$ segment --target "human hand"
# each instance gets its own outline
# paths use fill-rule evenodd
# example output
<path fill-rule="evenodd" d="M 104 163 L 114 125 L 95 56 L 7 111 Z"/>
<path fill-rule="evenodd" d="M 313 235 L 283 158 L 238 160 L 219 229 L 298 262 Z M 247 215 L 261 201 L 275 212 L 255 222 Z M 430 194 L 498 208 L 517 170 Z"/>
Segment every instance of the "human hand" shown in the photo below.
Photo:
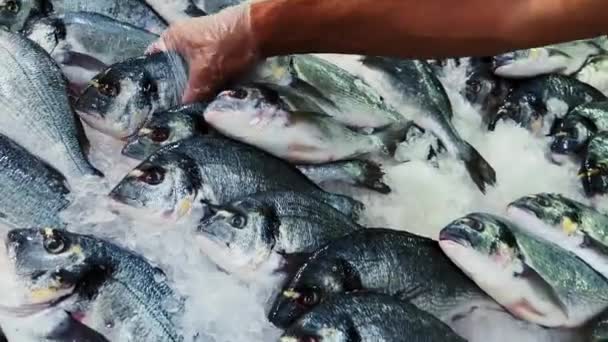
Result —
<path fill-rule="evenodd" d="M 150 45 L 146 52 L 147 54 L 169 50 L 178 52 L 186 59 L 189 65 L 189 77 L 182 101 L 187 104 L 210 97 L 225 83 L 244 73 L 257 62 L 259 56 L 251 26 L 250 13 L 250 8 L 249 4 L 244 4 L 227 8 L 213 15 L 189 19 L 174 23 L 162 34 L 160 39 Z"/>

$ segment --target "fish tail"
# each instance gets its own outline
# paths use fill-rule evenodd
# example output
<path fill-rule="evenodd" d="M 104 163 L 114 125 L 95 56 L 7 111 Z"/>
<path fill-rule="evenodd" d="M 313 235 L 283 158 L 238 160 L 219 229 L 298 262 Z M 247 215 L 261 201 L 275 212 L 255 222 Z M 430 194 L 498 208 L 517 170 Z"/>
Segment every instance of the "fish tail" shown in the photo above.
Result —
<path fill-rule="evenodd" d="M 354 171 L 352 177 L 354 184 L 359 186 L 373 190 L 383 194 L 389 194 L 392 190 L 388 185 L 384 183 L 383 178 L 385 174 L 382 169 L 380 165 L 374 162 L 370 161 L 358 161 L 357 166 L 357 170 Z"/>
<path fill-rule="evenodd" d="M 463 159 L 466 168 L 470 176 L 473 181 L 481 191 L 482 193 L 486 194 L 486 184 L 493 186 L 496 184 L 496 175 L 495 171 L 492 167 L 474 147 L 468 143 L 466 143 L 468 151 L 468 157 Z"/>
<path fill-rule="evenodd" d="M 390 156 L 394 156 L 396 150 L 399 144 L 406 140 L 407 134 L 409 130 L 413 124 L 413 122 L 397 122 L 390 125 L 384 129 L 376 133 L 375 134 L 381 141 L 386 151 Z"/>
<path fill-rule="evenodd" d="M 361 202 L 350 197 L 343 195 L 333 194 L 329 194 L 326 203 L 333 207 L 337 210 L 350 217 L 353 221 L 358 221 L 362 214 L 365 209 L 365 205 Z"/>

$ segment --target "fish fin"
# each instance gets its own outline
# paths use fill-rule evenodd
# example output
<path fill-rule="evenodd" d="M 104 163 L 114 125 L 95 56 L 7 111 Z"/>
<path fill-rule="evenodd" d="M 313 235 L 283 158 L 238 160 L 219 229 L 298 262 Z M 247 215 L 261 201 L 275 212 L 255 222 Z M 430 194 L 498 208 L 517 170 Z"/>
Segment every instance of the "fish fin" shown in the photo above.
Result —
<path fill-rule="evenodd" d="M 467 145 L 469 151 L 468 156 L 464 161 L 467 171 L 468 169 L 469 174 L 473 181 L 481 191 L 484 195 L 486 191 L 486 184 L 493 186 L 496 184 L 496 175 L 495 171 L 492 167 L 474 147 L 468 143 L 465 142 Z"/>
<path fill-rule="evenodd" d="M 389 155 L 393 156 L 397 148 L 400 143 L 406 140 L 408 131 L 413 123 L 411 122 L 405 124 L 398 122 L 388 126 L 388 127 L 375 133 L 374 135 L 379 138 L 385 147 Z"/>
<path fill-rule="evenodd" d="M 279 253 L 284 260 L 284 262 L 279 269 L 274 272 L 278 273 L 282 273 L 287 275 L 290 277 L 295 274 L 304 263 L 308 260 L 312 253 L 307 253 L 303 252 L 299 253 L 287 253 L 281 252 Z"/>
<path fill-rule="evenodd" d="M 302 92 L 309 95 L 313 98 L 321 101 L 332 107 L 336 107 L 336 104 L 331 100 L 325 96 L 322 92 L 312 85 L 301 79 L 296 76 L 292 80 L 290 86 L 294 89 Z"/>
<path fill-rule="evenodd" d="M 370 189 L 378 192 L 382 194 L 389 194 L 392 190 L 388 185 L 383 182 L 383 178 L 385 174 L 380 165 L 374 162 L 370 161 L 361 161 L 360 177 L 355 180 L 356 184 L 362 187 Z"/>
<path fill-rule="evenodd" d="M 109 340 L 100 333 L 68 315 L 69 316 L 50 333 L 46 337 L 47 339 L 59 342 L 69 342 L 73 341 L 86 342 L 109 342 Z"/>
<path fill-rule="evenodd" d="M 541 291 L 547 295 L 549 300 L 559 308 L 563 312 L 566 317 L 568 316 L 568 309 L 554 289 L 546 280 L 524 261 L 523 265 L 523 269 L 520 273 L 516 273 L 514 277 L 524 278 L 530 282 L 533 286 Z M 532 304 L 526 301 L 525 305 L 519 308 L 526 310 L 536 311 L 532 305 Z M 533 314 L 540 314 L 537 312 L 533 312 Z"/>
<path fill-rule="evenodd" d="M 101 61 L 89 55 L 72 51 L 66 51 L 61 54 L 59 61 L 63 65 L 70 66 L 74 66 L 79 67 L 91 71 L 101 72 L 107 68 L 108 68 L 108 65 Z"/>
<path fill-rule="evenodd" d="M 349 292 L 363 290 L 364 288 L 362 284 L 361 277 L 353 267 L 345 260 L 341 258 L 337 259 L 337 263 L 341 270 L 343 275 L 342 281 L 342 285 L 345 292 Z"/>
<path fill-rule="evenodd" d="M 185 11 L 185 13 L 191 17 L 196 17 L 207 16 L 208 14 L 204 11 L 191 2 L 189 2 L 188 6 Z"/>
<path fill-rule="evenodd" d="M 353 221 L 357 222 L 365 209 L 365 205 L 361 202 L 350 197 L 343 195 L 328 193 L 326 192 L 327 196 L 322 196 L 321 198 L 323 202 L 328 204 L 337 210 L 341 212 L 352 219 Z"/>

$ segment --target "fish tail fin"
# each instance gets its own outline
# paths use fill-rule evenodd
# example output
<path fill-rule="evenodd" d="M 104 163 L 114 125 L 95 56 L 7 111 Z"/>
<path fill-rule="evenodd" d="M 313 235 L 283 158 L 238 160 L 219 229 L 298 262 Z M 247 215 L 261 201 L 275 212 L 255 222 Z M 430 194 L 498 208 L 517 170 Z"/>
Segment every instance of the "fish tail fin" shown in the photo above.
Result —
<path fill-rule="evenodd" d="M 486 194 L 486 184 L 493 186 L 496 184 L 496 174 L 494 169 L 472 145 L 467 143 L 468 157 L 464 159 L 465 166 L 470 176 L 473 181 L 481 191 L 482 193 Z"/>
<path fill-rule="evenodd" d="M 350 218 L 355 221 L 358 221 L 362 214 L 365 209 L 365 205 L 361 202 L 350 197 L 344 195 L 332 194 L 330 193 L 325 202 Z"/>
<path fill-rule="evenodd" d="M 396 150 L 399 144 L 405 141 L 407 138 L 408 131 L 409 131 L 413 124 L 412 122 L 396 122 L 379 131 L 374 134 L 382 143 L 386 151 L 390 156 L 394 156 Z"/>
<path fill-rule="evenodd" d="M 373 190 L 386 195 L 392 191 L 388 185 L 384 183 L 383 178 L 385 174 L 380 165 L 374 162 L 359 160 L 353 165 L 352 178 L 354 185 Z"/>

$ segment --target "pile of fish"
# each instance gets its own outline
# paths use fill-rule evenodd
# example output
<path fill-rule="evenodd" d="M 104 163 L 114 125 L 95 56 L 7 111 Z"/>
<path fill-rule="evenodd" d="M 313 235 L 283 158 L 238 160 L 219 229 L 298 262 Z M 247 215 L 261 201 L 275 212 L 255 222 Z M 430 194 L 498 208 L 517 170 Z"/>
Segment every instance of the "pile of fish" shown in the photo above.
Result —
<path fill-rule="evenodd" d="M 47 0 L 0 1 L 0 109 L 0 220 L 4 227 L 4 249 L 0 250 L 1 293 L 0 326 L 7 341 L 206 341 L 206 327 L 185 328 L 190 300 L 165 266 L 127 241 L 98 235 L 100 222 L 77 222 L 62 215 L 70 208 L 104 203 L 76 203 L 89 184 L 108 187 L 104 194 L 116 214 L 136 221 L 144 216 L 165 232 L 176 231 L 187 238 L 188 247 L 214 264 L 221 272 L 252 286 L 275 276 L 265 318 L 281 331 L 280 341 L 472 341 L 472 316 L 499 313 L 502 325 L 554 336 L 552 340 L 599 341 L 608 337 L 608 217 L 598 209 L 560 194 L 543 193 L 516 199 L 505 210 L 509 217 L 486 213 L 473 213 L 449 223 L 434 240 L 407 232 L 408 227 L 377 227 L 365 224 L 366 208 L 361 200 L 332 190 L 334 185 L 368 196 L 385 197 L 396 191 L 385 177 L 385 168 L 415 160 L 438 167 L 436 159 L 454 159 L 463 170 L 462 181 L 483 196 L 491 192 L 501 179 L 489 162 L 455 128 L 452 102 L 441 79 L 446 61 L 406 60 L 374 56 L 357 56 L 356 62 L 393 91 L 388 97 L 369 79 L 318 55 L 292 55 L 269 58 L 207 102 L 181 103 L 189 62 L 173 51 L 144 55 L 145 50 L 172 21 L 214 13 L 233 2 L 132 0 L 75 1 Z M 584 192 L 590 196 L 608 192 L 608 99 L 600 90 L 578 78 L 604 55 L 605 37 L 466 61 L 470 75 L 461 96 L 480 108 L 489 130 L 499 129 L 505 119 L 553 139 L 546 151 L 580 158 Z M 90 146 L 87 129 L 122 147 L 122 157 L 138 163 L 117 182 L 108 179 L 106 170 L 90 162 L 90 150 L 106 146 Z M 422 141 L 422 154 L 398 152 Z"/>

